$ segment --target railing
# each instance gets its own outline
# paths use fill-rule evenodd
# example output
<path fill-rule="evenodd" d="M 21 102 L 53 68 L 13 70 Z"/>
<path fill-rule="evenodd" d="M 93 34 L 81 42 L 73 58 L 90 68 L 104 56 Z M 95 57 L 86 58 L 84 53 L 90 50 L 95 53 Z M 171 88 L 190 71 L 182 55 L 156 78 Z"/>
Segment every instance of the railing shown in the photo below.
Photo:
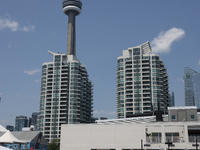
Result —
<path fill-rule="evenodd" d="M 161 143 L 162 142 L 162 138 L 160 137 L 155 137 L 157 136 L 153 137 L 146 137 L 146 142 L 149 143 Z"/>
<path fill-rule="evenodd" d="M 196 142 L 196 138 L 197 138 L 197 142 L 200 142 L 200 135 L 195 136 L 197 135 L 189 135 L 188 138 L 189 138 L 189 142 Z"/>
<path fill-rule="evenodd" d="M 182 137 L 174 136 L 166 136 L 166 142 L 169 142 L 167 141 L 174 143 L 180 143 L 184 142 L 183 138 Z"/>
<path fill-rule="evenodd" d="M 169 142 L 167 141 L 174 143 L 183 143 L 184 141 L 182 137 L 177 137 L 173 136 L 175 137 L 171 136 L 170 137 L 168 136 L 165 138 L 165 142 Z M 162 143 L 162 138 L 160 137 L 155 137 L 157 136 L 153 137 L 146 137 L 146 142 L 149 143 Z M 200 137 L 199 140 L 200 142 Z"/>

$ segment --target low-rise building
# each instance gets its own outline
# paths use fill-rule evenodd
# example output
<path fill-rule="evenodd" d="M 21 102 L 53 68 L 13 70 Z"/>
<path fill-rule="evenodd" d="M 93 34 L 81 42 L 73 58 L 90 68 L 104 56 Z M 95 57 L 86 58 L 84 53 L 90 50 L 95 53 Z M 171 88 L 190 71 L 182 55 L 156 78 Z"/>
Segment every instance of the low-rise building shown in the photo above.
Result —
<path fill-rule="evenodd" d="M 148 149 L 164 149 L 168 148 L 179 149 L 196 149 L 193 145 L 196 141 L 200 142 L 200 122 L 198 119 L 194 120 L 187 119 L 175 122 L 169 121 L 171 117 L 169 113 L 169 115 L 163 115 L 163 121 L 160 122 L 156 121 L 156 116 L 150 116 L 140 117 L 121 119 L 116 119 L 100 120 L 96 121 L 96 124 L 86 124 L 62 125 L 61 132 L 61 142 L 60 149 L 63 150 L 67 149 L 74 150 L 125 150 Z M 194 107 L 185 107 L 185 109 L 182 107 L 176 107 L 172 108 L 168 108 L 170 113 L 175 112 L 181 110 L 186 110 L 187 116 L 194 114 Z M 178 113 L 178 117 L 183 115 Z M 198 114 L 196 110 L 196 117 Z M 166 143 L 170 143 L 169 145 Z"/>

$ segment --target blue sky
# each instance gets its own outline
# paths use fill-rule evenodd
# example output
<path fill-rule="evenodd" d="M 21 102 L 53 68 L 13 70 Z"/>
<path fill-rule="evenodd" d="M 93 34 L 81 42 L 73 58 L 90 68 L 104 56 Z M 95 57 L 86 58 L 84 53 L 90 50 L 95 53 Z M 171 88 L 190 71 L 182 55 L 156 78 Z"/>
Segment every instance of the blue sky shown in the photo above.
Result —
<path fill-rule="evenodd" d="M 175 92 L 176 106 L 184 106 L 184 88 L 183 79 L 184 67 L 189 67 L 200 73 L 200 21 L 199 17 L 200 11 L 200 0 L 189 1 L 189 0 L 164 1 L 156 0 L 152 1 L 146 0 L 128 0 L 124 1 L 120 0 L 82 0 L 83 4 L 82 13 L 76 19 L 77 39 L 76 43 L 77 57 L 86 67 L 89 74 L 89 77 L 94 85 L 94 117 L 101 117 L 116 118 L 116 75 L 117 57 L 122 56 L 122 50 L 139 45 L 147 41 L 151 43 L 154 52 L 159 53 L 165 64 L 169 77 L 169 90 Z M 14 125 L 16 116 L 22 115 L 31 116 L 31 113 L 39 111 L 40 84 L 41 70 L 42 63 L 52 61 L 52 57 L 47 51 L 66 53 L 67 39 L 67 16 L 62 13 L 62 0 L 35 1 L 19 0 L 0 0 L 0 92 L 1 99 L 0 108 L 0 124 L 6 126 L 7 124 Z"/>

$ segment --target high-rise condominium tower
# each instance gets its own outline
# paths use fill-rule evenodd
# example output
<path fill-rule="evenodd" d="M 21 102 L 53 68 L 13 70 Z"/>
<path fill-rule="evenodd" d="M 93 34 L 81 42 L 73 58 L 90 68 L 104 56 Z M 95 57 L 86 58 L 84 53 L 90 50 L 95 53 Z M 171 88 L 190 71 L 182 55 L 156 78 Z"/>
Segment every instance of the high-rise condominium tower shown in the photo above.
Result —
<path fill-rule="evenodd" d="M 168 76 L 162 59 L 160 59 L 158 54 L 150 54 L 151 50 L 152 52 L 149 42 L 144 43 L 144 44 L 134 47 L 128 49 L 123 51 L 123 56 L 118 57 L 117 62 L 118 63 L 117 68 L 117 118 L 125 118 L 130 115 L 138 113 L 146 113 L 151 111 L 152 109 L 157 110 L 158 108 L 158 102 L 159 102 L 161 110 L 167 110 L 169 100 L 168 96 Z"/>
<path fill-rule="evenodd" d="M 185 106 L 197 106 L 197 108 L 200 108 L 200 73 L 197 72 L 188 67 L 185 67 L 184 72 L 184 83 L 185 99 Z"/>
<path fill-rule="evenodd" d="M 53 57 L 53 62 L 43 63 L 42 68 L 41 88 L 40 105 L 40 121 L 39 125 L 40 131 L 42 131 L 45 138 L 50 142 L 56 138 L 60 138 L 61 124 L 91 123 L 92 121 L 92 107 L 93 103 L 92 94 L 92 90 L 93 90 L 91 81 L 89 81 L 87 72 L 85 66 L 81 64 L 79 60 L 76 58 L 75 43 L 75 16 L 81 13 L 82 3 L 78 0 L 63 0 L 63 12 L 69 16 L 68 25 L 68 37 L 67 54 L 63 54 L 59 53 L 49 52 Z"/>

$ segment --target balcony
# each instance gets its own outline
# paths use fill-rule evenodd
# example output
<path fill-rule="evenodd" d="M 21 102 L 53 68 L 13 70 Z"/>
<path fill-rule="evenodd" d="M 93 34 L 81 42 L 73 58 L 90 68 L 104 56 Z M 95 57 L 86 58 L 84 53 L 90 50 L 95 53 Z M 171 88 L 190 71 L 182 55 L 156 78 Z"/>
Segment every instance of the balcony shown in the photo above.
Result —
<path fill-rule="evenodd" d="M 143 93 L 143 98 L 150 98 L 152 96 L 149 94 Z"/>
<path fill-rule="evenodd" d="M 145 82 L 144 80 L 143 85 L 150 85 L 150 82 Z"/>
<path fill-rule="evenodd" d="M 196 141 L 196 135 L 189 135 L 188 138 L 189 138 L 189 142 L 191 142 L 195 143 Z M 200 135 L 197 135 L 197 141 L 199 144 L 200 140 Z"/>
<path fill-rule="evenodd" d="M 150 91 L 143 91 L 143 94 L 151 94 Z"/>
<path fill-rule="evenodd" d="M 147 61 L 142 61 L 142 64 L 144 65 L 146 65 L 144 64 L 149 65 L 149 60 Z"/>
<path fill-rule="evenodd" d="M 142 66 L 142 69 L 149 69 L 151 67 L 147 66 Z"/>
<path fill-rule="evenodd" d="M 141 80 L 146 81 L 150 81 L 150 78 L 144 78 Z"/>
<path fill-rule="evenodd" d="M 148 136 L 150 137 L 146 137 L 146 142 L 149 143 L 161 143 L 162 142 L 162 138 L 160 137 L 154 136 L 152 137 Z"/>
<path fill-rule="evenodd" d="M 184 142 L 183 137 L 170 136 L 166 136 L 166 142 L 169 142 L 167 141 L 174 143 L 180 143 Z"/>
<path fill-rule="evenodd" d="M 146 76 L 149 77 L 151 75 L 148 73 L 143 73 L 142 76 Z"/>
<path fill-rule="evenodd" d="M 146 70 L 142 70 L 142 73 L 149 73 L 151 71 L 144 69 Z"/>

